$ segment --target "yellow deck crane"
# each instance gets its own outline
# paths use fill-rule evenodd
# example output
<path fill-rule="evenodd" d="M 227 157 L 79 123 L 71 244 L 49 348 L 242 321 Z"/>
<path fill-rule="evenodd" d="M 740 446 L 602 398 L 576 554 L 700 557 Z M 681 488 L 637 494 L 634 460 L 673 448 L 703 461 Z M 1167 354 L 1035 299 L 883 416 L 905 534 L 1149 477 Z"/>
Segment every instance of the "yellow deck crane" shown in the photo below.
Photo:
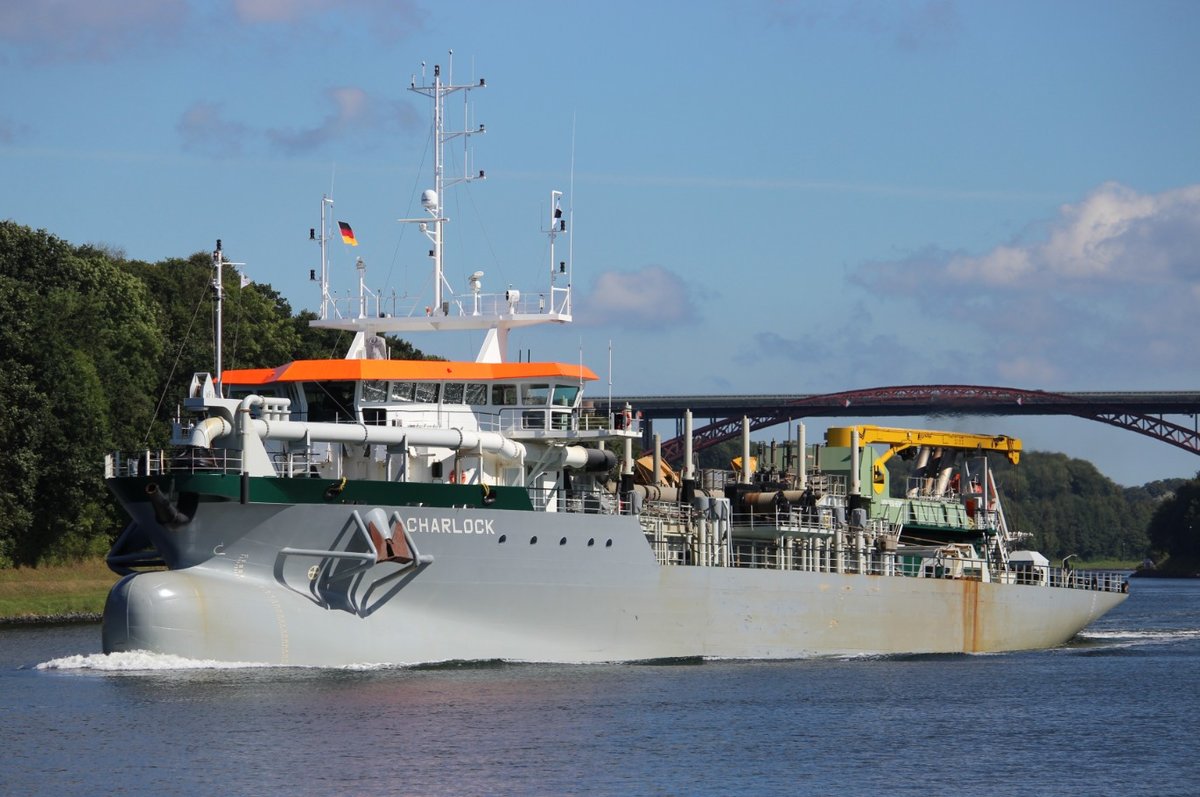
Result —
<path fill-rule="evenodd" d="M 875 493 L 882 493 L 886 487 L 884 470 L 881 466 L 891 457 L 904 450 L 922 446 L 963 451 L 1000 451 L 1014 464 L 1018 464 L 1022 445 L 1021 440 L 1003 435 L 991 435 L 859 425 L 859 426 L 829 428 L 826 433 L 826 445 L 851 448 L 854 435 L 857 431 L 859 447 L 877 443 L 890 445 L 888 451 L 876 457 L 872 471 L 872 484 Z"/>

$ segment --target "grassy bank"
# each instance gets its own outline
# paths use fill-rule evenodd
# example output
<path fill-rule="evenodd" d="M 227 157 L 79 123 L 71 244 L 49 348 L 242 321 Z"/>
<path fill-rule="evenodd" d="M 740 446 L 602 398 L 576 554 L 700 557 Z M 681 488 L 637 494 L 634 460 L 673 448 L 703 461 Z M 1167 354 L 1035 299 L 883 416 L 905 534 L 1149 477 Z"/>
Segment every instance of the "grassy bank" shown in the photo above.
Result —
<path fill-rule="evenodd" d="M 1073 569 L 1088 570 L 1135 570 L 1140 564 L 1142 560 L 1109 559 L 1082 560 L 1073 559 L 1070 564 Z M 1052 560 L 1051 565 L 1057 564 L 1057 560 Z"/>
<path fill-rule="evenodd" d="M 70 565 L 28 568 L 0 569 L 0 619 L 96 614 L 102 611 L 107 593 L 118 578 L 101 560 L 92 560 Z"/>

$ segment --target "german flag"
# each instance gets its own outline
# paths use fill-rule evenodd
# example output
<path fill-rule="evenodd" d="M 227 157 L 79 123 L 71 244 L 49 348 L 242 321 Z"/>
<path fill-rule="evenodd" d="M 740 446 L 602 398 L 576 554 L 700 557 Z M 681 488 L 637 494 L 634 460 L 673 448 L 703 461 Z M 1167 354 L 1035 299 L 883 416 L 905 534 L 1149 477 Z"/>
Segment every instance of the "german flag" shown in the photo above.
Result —
<path fill-rule="evenodd" d="M 351 227 L 348 223 L 339 221 L 338 224 L 342 239 L 345 244 L 352 246 L 357 246 L 358 244 L 353 231 Z"/>

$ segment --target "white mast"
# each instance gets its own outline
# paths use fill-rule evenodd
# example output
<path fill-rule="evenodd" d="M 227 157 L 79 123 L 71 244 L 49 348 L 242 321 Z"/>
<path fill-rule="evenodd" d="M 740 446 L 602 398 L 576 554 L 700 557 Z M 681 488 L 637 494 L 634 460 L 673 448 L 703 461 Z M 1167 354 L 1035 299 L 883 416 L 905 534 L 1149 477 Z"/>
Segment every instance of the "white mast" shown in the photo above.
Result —
<path fill-rule="evenodd" d="M 315 240 L 319 243 L 320 251 L 320 288 L 321 294 L 319 318 L 323 320 L 330 318 L 330 306 L 332 302 L 329 292 L 328 259 L 327 253 L 328 223 L 325 208 L 334 206 L 333 199 L 327 196 L 323 196 L 321 202 L 320 224 L 321 224 L 319 237 L 310 229 L 310 240 Z"/>
<path fill-rule="evenodd" d="M 565 261 L 554 264 L 554 237 L 567 231 L 567 220 L 561 216 L 561 192 L 552 192 L 551 223 L 551 276 L 547 292 L 523 299 L 520 291 L 512 288 L 493 294 L 482 293 L 482 271 L 475 271 L 469 279 L 470 300 L 465 302 L 445 293 L 449 285 L 444 276 L 444 224 L 450 220 L 444 215 L 444 190 L 459 184 L 485 179 L 485 171 L 472 172 L 466 139 L 485 132 L 485 125 L 471 126 L 466 98 L 471 90 L 486 87 L 486 81 L 456 85 L 452 79 L 452 67 L 444 79 L 440 65 L 434 65 L 432 84 L 426 84 L 423 62 L 421 86 L 413 75 L 409 90 L 433 99 L 433 188 L 423 191 L 420 199 L 427 216 L 398 221 L 417 224 L 433 246 L 428 252 L 433 265 L 433 303 L 408 309 L 407 313 L 358 313 L 355 319 L 352 313 L 322 312 L 320 320 L 311 322 L 313 326 L 351 330 L 358 333 L 347 357 L 365 356 L 374 347 L 370 340 L 382 332 L 416 332 L 454 330 L 487 330 L 477 362 L 503 362 L 506 358 L 508 332 L 514 328 L 546 323 L 569 323 L 571 319 L 571 266 Z M 444 99 L 455 92 L 464 93 L 464 123 L 461 130 L 446 130 Z M 463 172 L 450 178 L 445 173 L 444 148 L 447 142 L 460 137 L 464 139 Z M 360 309 L 366 290 L 360 269 Z M 330 295 L 323 287 L 323 297 Z"/>
<path fill-rule="evenodd" d="M 246 264 L 224 260 L 221 239 L 217 239 L 215 248 L 212 254 L 214 273 L 212 285 L 214 290 L 214 360 L 215 382 L 218 395 L 222 395 L 223 357 L 223 267 L 227 265 L 237 267 Z"/>
<path fill-rule="evenodd" d="M 217 238 L 215 250 L 212 255 L 214 270 L 213 286 L 215 294 L 214 344 L 215 354 L 215 379 L 217 394 L 223 396 L 222 376 L 223 314 L 223 263 L 224 263 L 221 240 Z"/>
<path fill-rule="evenodd" d="M 451 67 L 447 82 L 442 81 L 440 65 L 434 65 L 432 85 L 417 85 L 414 77 L 409 90 L 433 99 L 433 157 L 434 187 L 422 193 L 422 205 L 430 217 L 430 221 L 401 219 L 406 222 L 418 221 L 434 248 L 430 252 L 434 268 L 434 298 L 430 313 L 446 315 L 443 299 L 443 224 L 449 220 L 440 210 L 445 188 L 472 181 L 486 179 L 485 172 L 481 170 L 475 176 L 470 173 L 468 158 L 469 152 L 464 140 L 463 175 L 447 180 L 445 174 L 444 147 L 447 142 L 459 137 L 465 138 L 486 132 L 483 124 L 474 129 L 467 129 L 467 102 L 464 96 L 464 125 L 462 130 L 446 132 L 444 99 L 457 91 L 467 93 L 474 89 L 486 87 L 486 80 L 481 78 L 477 84 L 454 85 L 452 79 L 452 65 L 453 51 L 449 50 Z"/>

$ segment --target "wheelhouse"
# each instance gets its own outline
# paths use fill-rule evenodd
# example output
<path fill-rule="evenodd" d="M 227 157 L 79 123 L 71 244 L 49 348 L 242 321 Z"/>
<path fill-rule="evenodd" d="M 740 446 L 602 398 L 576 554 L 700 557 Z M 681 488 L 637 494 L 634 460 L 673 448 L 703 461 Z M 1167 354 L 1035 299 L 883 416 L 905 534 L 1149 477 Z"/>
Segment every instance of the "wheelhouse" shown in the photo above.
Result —
<path fill-rule="evenodd" d="M 591 370 L 578 365 L 555 363 L 478 363 L 431 361 L 327 360 L 293 362 L 276 369 L 227 370 L 223 378 L 228 397 L 241 398 L 252 394 L 290 400 L 290 420 L 298 421 L 359 423 L 380 426 L 448 426 L 481 431 L 497 431 L 517 437 L 554 436 L 579 431 L 584 383 L 597 378 Z"/>

